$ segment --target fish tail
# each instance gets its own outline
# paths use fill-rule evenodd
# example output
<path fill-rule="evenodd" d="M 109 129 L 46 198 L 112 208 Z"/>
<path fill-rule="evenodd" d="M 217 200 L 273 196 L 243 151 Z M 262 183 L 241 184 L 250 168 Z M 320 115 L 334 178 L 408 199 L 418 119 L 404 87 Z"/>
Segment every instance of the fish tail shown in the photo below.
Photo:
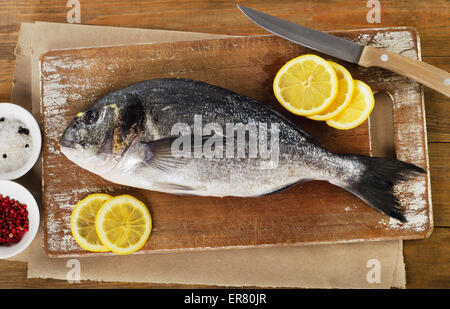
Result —
<path fill-rule="evenodd" d="M 401 208 L 398 198 L 394 195 L 393 188 L 396 183 L 400 181 L 404 181 L 425 172 L 422 168 L 399 160 L 389 158 L 371 157 L 356 155 L 346 155 L 345 157 L 358 162 L 363 165 L 362 172 L 356 177 L 346 180 L 342 187 L 356 195 L 372 207 L 377 210 L 383 213 L 399 220 L 403 223 L 407 221 Z"/>

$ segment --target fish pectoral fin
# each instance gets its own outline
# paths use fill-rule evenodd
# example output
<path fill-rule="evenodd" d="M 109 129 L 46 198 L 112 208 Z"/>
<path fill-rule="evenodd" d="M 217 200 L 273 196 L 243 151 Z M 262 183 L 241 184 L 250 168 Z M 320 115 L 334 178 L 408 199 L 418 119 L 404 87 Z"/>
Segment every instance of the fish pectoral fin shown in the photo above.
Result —
<path fill-rule="evenodd" d="M 165 171 L 167 171 L 181 167 L 186 164 L 187 160 L 194 157 L 198 158 L 201 156 L 196 156 L 197 152 L 202 156 L 204 145 L 208 145 L 215 142 L 223 142 L 224 138 L 223 136 L 215 135 L 200 136 L 194 135 L 181 135 L 179 136 L 172 136 L 153 141 L 141 141 L 140 143 L 146 148 L 145 153 L 144 164 Z"/>
<path fill-rule="evenodd" d="M 154 182 L 152 186 L 158 189 L 159 190 L 167 192 L 168 191 L 177 194 L 184 194 L 189 195 L 189 194 L 194 192 L 195 191 L 204 191 L 207 189 L 204 187 L 194 187 L 180 184 L 165 182 Z"/>
<path fill-rule="evenodd" d="M 148 166 L 164 171 L 169 171 L 181 167 L 186 164 L 186 158 L 177 155 L 172 152 L 172 147 L 173 143 L 177 137 L 169 137 L 158 140 L 152 141 L 141 141 L 140 143 L 145 149 L 145 155 L 143 163 Z"/>

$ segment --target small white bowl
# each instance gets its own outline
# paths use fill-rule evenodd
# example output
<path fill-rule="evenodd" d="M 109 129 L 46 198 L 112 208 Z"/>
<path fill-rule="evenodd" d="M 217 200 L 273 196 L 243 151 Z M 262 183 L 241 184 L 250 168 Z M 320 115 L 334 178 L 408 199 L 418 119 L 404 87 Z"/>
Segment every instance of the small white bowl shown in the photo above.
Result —
<path fill-rule="evenodd" d="M 0 103 L 0 117 L 6 117 L 10 116 L 15 118 L 21 121 L 26 125 L 30 132 L 32 139 L 33 146 L 32 151 L 28 160 L 22 167 L 14 171 L 3 173 L 0 172 L 0 180 L 13 180 L 19 178 L 28 172 L 34 165 L 38 159 L 40 154 L 42 143 L 42 139 L 40 129 L 38 124 L 34 117 L 25 109 L 17 105 L 9 103 Z"/>
<path fill-rule="evenodd" d="M 19 184 L 11 181 L 4 180 L 0 180 L 0 193 L 3 197 L 8 197 L 17 201 L 23 204 L 26 204 L 28 213 L 29 227 L 28 231 L 24 234 L 21 240 L 16 244 L 8 246 L 0 245 L 0 259 L 8 258 L 18 254 L 27 248 L 31 243 L 35 237 L 39 227 L 40 219 L 39 208 L 34 197 L 26 188 Z"/>

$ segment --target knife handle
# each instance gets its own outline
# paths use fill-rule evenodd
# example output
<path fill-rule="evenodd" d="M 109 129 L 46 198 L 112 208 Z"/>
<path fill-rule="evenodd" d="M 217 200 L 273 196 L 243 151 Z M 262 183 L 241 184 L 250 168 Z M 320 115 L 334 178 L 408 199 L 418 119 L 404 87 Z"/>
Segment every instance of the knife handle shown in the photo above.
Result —
<path fill-rule="evenodd" d="M 450 73 L 429 64 L 390 52 L 374 47 L 366 46 L 363 51 L 358 65 L 365 67 L 380 67 L 394 72 L 412 79 L 433 89 L 449 97 L 450 97 Z"/>

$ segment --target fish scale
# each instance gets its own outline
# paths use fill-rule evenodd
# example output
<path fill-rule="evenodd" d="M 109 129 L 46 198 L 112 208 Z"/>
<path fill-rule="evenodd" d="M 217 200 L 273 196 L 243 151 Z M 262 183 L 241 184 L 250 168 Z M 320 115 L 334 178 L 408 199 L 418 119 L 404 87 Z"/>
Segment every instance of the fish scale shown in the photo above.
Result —
<path fill-rule="evenodd" d="M 393 185 L 423 172 L 421 168 L 398 160 L 387 158 L 374 158 L 357 155 L 335 154 L 319 146 L 311 135 L 276 111 L 254 99 L 217 86 L 194 80 L 175 78 L 142 81 L 110 93 L 76 116 L 66 129 L 60 140 L 61 152 L 76 164 L 114 183 L 151 190 L 177 194 L 223 197 L 227 196 L 256 197 L 278 192 L 302 181 L 324 180 L 348 190 L 359 197 L 370 206 L 401 221 L 405 221 L 397 198 L 393 192 Z M 259 125 L 252 138 L 256 138 L 258 146 L 266 137 L 268 158 L 260 153 L 255 157 L 249 157 L 252 141 L 250 132 L 241 140 L 238 133 L 226 131 L 227 125 Z M 222 156 L 195 156 L 195 151 L 207 149 L 208 142 L 217 146 L 223 144 Z M 201 118 L 200 129 L 209 124 L 219 126 L 223 131 L 208 135 L 196 131 L 196 122 Z M 174 151 L 176 142 L 183 146 L 184 154 L 190 153 L 190 157 L 184 157 Z M 265 130 L 259 131 L 263 123 L 269 132 L 276 125 L 278 129 L 265 136 Z M 184 125 L 185 131 L 174 131 L 175 126 Z M 242 147 L 244 157 L 238 157 L 238 146 Z M 226 157 L 227 149 L 232 156 Z M 180 143 L 180 138 L 184 138 L 185 143 Z M 195 145 L 195 140 L 200 141 L 200 145 Z M 216 143 L 212 143 L 212 138 L 216 138 Z"/>

